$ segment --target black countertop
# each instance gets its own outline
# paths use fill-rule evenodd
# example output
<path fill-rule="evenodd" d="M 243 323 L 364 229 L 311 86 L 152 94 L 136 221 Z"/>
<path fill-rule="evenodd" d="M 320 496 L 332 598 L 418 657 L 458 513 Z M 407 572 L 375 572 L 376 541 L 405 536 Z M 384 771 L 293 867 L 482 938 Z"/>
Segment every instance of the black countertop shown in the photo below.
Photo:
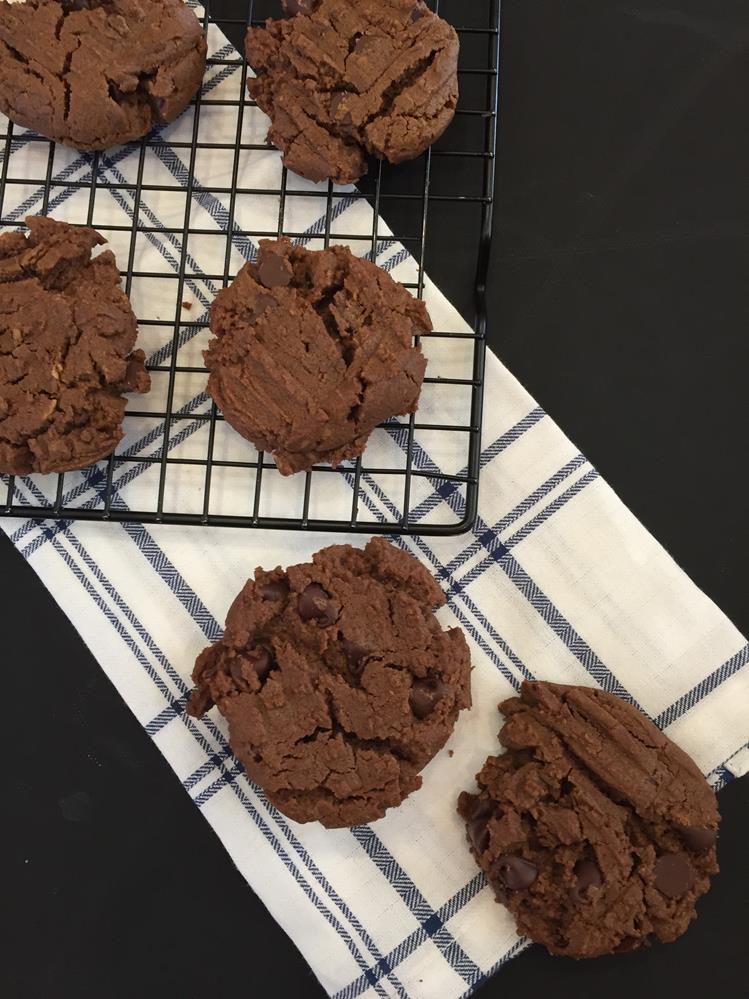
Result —
<path fill-rule="evenodd" d="M 499 195 L 491 276 L 490 340 L 494 349 L 705 592 L 748 634 L 746 393 L 749 253 L 749 131 L 745 125 L 749 80 L 749 7 L 744 0 L 603 3 L 593 0 L 503 0 Z M 3 835 L 3 939 L 0 990 L 5 997 L 170 997 L 323 995 L 306 964 L 239 875 L 211 830 L 34 574 L 3 537 L 0 541 L 0 578 L 6 706 L 2 729 L 6 763 Z M 719 852 L 723 871 L 700 906 L 700 919 L 678 943 L 639 954 L 579 963 L 550 957 L 533 947 L 484 985 L 480 995 L 585 996 L 744 994 L 746 974 L 749 780 L 730 784 L 719 796 L 724 820 Z M 468 311 L 471 301 L 451 259 L 454 243 L 445 241 L 431 252 L 428 270 L 456 303 Z"/>

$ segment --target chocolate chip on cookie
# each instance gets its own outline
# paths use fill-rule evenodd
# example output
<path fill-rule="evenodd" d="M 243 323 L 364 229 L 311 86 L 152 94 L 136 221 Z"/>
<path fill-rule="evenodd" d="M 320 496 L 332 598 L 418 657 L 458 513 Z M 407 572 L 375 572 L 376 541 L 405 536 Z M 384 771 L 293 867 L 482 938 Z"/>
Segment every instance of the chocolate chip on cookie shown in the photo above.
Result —
<path fill-rule="evenodd" d="M 126 403 L 122 392 L 148 392 L 150 385 L 142 350 L 133 351 L 138 329 L 128 298 L 120 287 L 120 277 L 113 254 L 107 250 L 91 260 L 91 249 L 107 241 L 95 230 L 41 217 L 28 217 L 29 236 L 13 231 L 0 235 L 0 472 L 14 474 L 80 469 L 111 453 L 124 434 L 121 426 Z"/>
<path fill-rule="evenodd" d="M 156 125 L 173 121 L 184 109 L 202 84 L 207 48 L 203 30 L 193 11 L 181 0 L 28 0 L 24 3 L 0 2 L 0 110 L 15 122 L 56 141 L 80 149 L 104 149 L 143 136 Z"/>
<path fill-rule="evenodd" d="M 211 329 L 215 336 L 204 356 L 209 373 L 208 390 L 229 423 L 261 450 L 272 451 L 281 474 L 290 474 L 322 461 L 334 465 L 361 454 L 373 429 L 388 417 L 415 411 L 427 362 L 413 338 L 432 328 L 425 306 L 375 264 L 355 257 L 346 247 L 333 246 L 323 251 L 308 251 L 286 240 L 261 242 L 257 262 L 246 264 L 229 287 L 220 291 L 211 308 Z"/>
<path fill-rule="evenodd" d="M 719 816 L 714 793 L 693 761 L 633 706 L 602 690 L 526 681 L 520 695 L 499 705 L 506 718 L 499 737 L 507 752 L 487 760 L 478 776 L 478 794 L 461 793 L 457 809 L 465 821 L 470 848 L 498 896 L 514 915 L 520 932 L 557 954 L 581 958 L 636 950 L 654 939 L 669 942 L 681 935 L 695 916 L 695 901 L 709 889 L 710 877 L 718 871 L 715 844 Z"/>
<path fill-rule="evenodd" d="M 266 572 L 258 568 L 229 610 L 224 638 L 199 656 L 192 676 L 196 685 L 187 712 L 200 716 L 215 703 L 229 722 L 230 745 L 248 773 L 282 812 L 301 822 L 318 820 L 328 827 L 348 826 L 376 820 L 421 785 L 420 771 L 449 738 L 460 710 L 470 705 L 470 658 L 465 638 L 457 627 L 443 632 L 431 609 L 446 602 L 442 591 L 423 565 L 409 554 L 380 539 L 372 539 L 363 551 L 347 545 L 330 546 L 314 555 L 312 562 Z"/>
<path fill-rule="evenodd" d="M 268 140 L 282 150 L 286 167 L 315 182 L 328 178 L 340 184 L 355 182 L 366 172 L 366 153 L 396 163 L 418 156 L 442 134 L 454 116 L 458 97 L 457 68 L 459 45 L 455 30 L 418 0 L 285 0 L 286 19 L 266 22 L 266 27 L 249 29 L 246 39 L 247 59 L 257 75 L 247 83 L 251 95 L 273 121 Z"/>

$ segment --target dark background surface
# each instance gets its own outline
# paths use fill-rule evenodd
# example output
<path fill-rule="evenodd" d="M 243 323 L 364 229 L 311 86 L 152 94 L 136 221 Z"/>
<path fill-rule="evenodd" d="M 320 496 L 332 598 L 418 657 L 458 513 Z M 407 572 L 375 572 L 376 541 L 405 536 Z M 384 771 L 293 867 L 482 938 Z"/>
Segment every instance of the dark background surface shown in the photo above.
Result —
<path fill-rule="evenodd" d="M 499 192 L 491 284 L 491 343 L 496 351 L 696 581 L 747 634 L 746 414 L 749 163 L 749 8 L 744 0 L 601 3 L 597 0 L 504 0 Z M 0 603 L 3 627 L 4 757 L 0 995 L 15 997 L 170 997 L 323 995 L 301 957 L 248 888 L 212 832 L 33 573 L 3 537 L 0 543 Z M 722 791 L 721 874 L 700 906 L 701 917 L 680 942 L 645 953 L 582 963 L 550 958 L 535 947 L 511 963 L 483 988 L 482 996 L 591 996 L 744 994 L 746 986 L 749 784 L 745 779 Z M 430 254 L 430 273 L 464 310 L 470 303 L 452 265 L 455 242 L 446 240 Z"/>

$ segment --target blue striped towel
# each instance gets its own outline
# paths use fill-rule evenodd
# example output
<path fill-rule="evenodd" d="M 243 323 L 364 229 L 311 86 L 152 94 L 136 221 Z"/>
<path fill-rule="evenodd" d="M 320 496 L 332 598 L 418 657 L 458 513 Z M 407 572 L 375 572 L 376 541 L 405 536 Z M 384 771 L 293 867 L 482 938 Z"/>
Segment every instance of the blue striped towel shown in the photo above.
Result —
<path fill-rule="evenodd" d="M 716 788 L 749 769 L 749 645 L 715 605 L 697 589 L 558 428 L 493 355 L 489 357 L 479 518 L 470 534 L 446 539 L 404 538 L 395 541 L 429 566 L 449 596 L 442 623 L 464 627 L 472 648 L 474 708 L 462 715 L 447 748 L 425 769 L 423 788 L 373 826 L 334 831 L 289 822 L 244 777 L 228 750 L 225 727 L 218 716 L 196 721 L 183 713 L 193 660 L 206 643 L 218 639 L 229 603 L 255 566 L 297 563 L 336 538 L 310 534 L 72 522 L 0 521 L 17 548 L 54 596 L 225 845 L 239 869 L 301 951 L 328 993 L 342 999 L 376 996 L 453 998 L 465 995 L 523 946 L 506 911 L 494 902 L 467 849 L 454 801 L 497 744 L 498 704 L 526 677 L 600 686 L 634 701 L 695 759 Z M 97 182 L 113 185 L 96 193 L 92 223 L 124 227 L 107 234 L 121 262 L 126 261 L 133 217 L 158 230 L 138 235 L 133 271 L 163 271 L 164 279 L 133 279 L 130 294 L 140 319 L 174 320 L 175 272 L 184 257 L 191 323 L 180 335 L 180 362 L 198 364 L 207 339 L 207 308 L 219 285 L 205 277 L 224 271 L 229 196 L 209 194 L 212 188 L 231 186 L 230 152 L 202 149 L 193 166 L 198 183 L 189 189 L 188 168 L 194 118 L 189 112 L 160 135 L 168 143 L 148 150 L 141 165 L 138 146 L 112 150 L 98 159 Z M 90 188 L 65 186 L 91 177 L 92 157 L 58 147 L 50 164 L 48 148 L 16 129 L 7 177 L 53 177 L 48 204 L 41 184 L 8 184 L 2 209 L 7 220 L 42 210 L 76 223 L 88 219 Z M 178 379 L 174 405 L 186 416 L 169 428 L 169 451 L 185 457 L 205 455 L 205 422 L 188 418 L 208 411 L 202 374 Z M 461 489 L 435 488 L 427 475 L 415 482 L 412 501 L 424 523 L 460 519 Z M 459 471 L 466 455 L 451 436 L 425 433 L 415 441 L 416 461 L 427 470 Z M 154 495 L 150 466 L 133 463 L 116 466 L 117 505 L 139 509 Z M 285 225 L 314 247 L 324 227 L 324 198 L 287 199 Z M 243 187 L 277 187 L 281 168 L 276 151 L 256 150 L 243 156 L 238 183 Z M 419 419 L 465 423 L 467 399 L 435 386 L 426 391 Z M 184 510 L 203 500 L 201 469 L 187 463 L 166 484 L 165 503 Z M 431 372 L 455 374 L 471 362 L 467 340 L 426 340 Z M 278 199 L 252 196 L 233 205 L 238 229 L 276 229 Z M 198 132 L 208 141 L 236 141 L 237 108 L 213 103 L 202 108 Z M 133 418 L 119 451 L 135 456 L 157 453 L 164 429 L 160 419 Z M 389 482 L 374 476 L 362 479 L 363 502 L 374 518 L 391 519 L 400 502 Z M 298 513 L 298 483 L 269 474 L 262 493 L 275 514 Z M 372 234 L 372 213 L 363 202 L 342 198 L 332 231 Z M 100 501 L 101 475 L 97 469 L 65 478 L 66 502 L 92 507 Z M 374 256 L 401 281 L 413 281 L 417 268 L 404 249 L 383 236 Z M 391 467 L 403 457 L 404 437 L 378 430 L 368 452 L 372 467 Z M 469 328 L 429 281 L 424 293 L 437 330 L 461 332 Z M 234 478 L 215 472 L 211 499 L 227 512 L 247 499 L 248 481 Z M 203 89 L 206 97 L 239 97 L 239 66 L 211 67 Z M 144 326 L 141 341 L 155 364 L 169 358 L 172 324 Z M 310 512 L 352 499 L 347 477 L 328 474 Z M 219 424 L 214 456 L 242 457 L 250 446 Z M 55 488 L 54 477 L 17 480 L 21 501 L 36 502 Z M 243 142 L 262 142 L 268 122 L 247 104 L 242 124 Z M 232 239 L 232 274 L 256 248 L 239 234 Z M 193 226 L 206 231 L 183 247 L 180 233 L 189 192 Z M 134 406 L 161 408 L 165 388 L 156 377 L 152 395 Z M 214 27 L 210 49 L 224 58 L 234 52 Z M 140 168 L 148 187 L 136 205 L 132 186 Z M 309 192 L 313 186 L 292 177 L 291 187 Z"/>

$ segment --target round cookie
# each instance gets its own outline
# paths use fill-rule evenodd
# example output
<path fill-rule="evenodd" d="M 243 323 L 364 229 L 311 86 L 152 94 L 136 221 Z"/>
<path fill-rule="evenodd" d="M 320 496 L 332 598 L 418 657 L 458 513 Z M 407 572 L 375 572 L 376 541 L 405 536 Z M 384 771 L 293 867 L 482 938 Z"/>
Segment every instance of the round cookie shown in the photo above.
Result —
<path fill-rule="evenodd" d="M 95 230 L 41 217 L 28 217 L 29 236 L 14 231 L 0 235 L 0 473 L 59 472 L 83 468 L 110 454 L 123 436 L 121 425 L 126 403 L 121 393 L 130 391 L 147 392 L 151 386 L 142 351 L 132 351 L 137 337 L 137 324 L 128 299 L 120 287 L 120 278 L 113 254 L 107 250 L 91 260 L 91 249 L 107 241 Z"/>
<path fill-rule="evenodd" d="M 458 628 L 443 631 L 431 609 L 446 603 L 441 589 L 420 561 L 382 539 L 371 539 L 363 551 L 344 544 L 328 547 L 314 554 L 312 562 L 266 572 L 259 568 L 230 607 L 223 639 L 199 655 L 192 675 L 196 684 L 187 711 L 199 717 L 216 703 L 229 724 L 230 745 L 250 776 L 282 812 L 300 822 L 318 820 L 328 827 L 344 827 L 374 821 L 421 785 L 420 772 L 448 739 L 460 710 L 470 705 L 470 658 L 465 638 Z"/>
<path fill-rule="evenodd" d="M 635 708 L 615 696 L 596 689 L 526 681 L 520 695 L 499 705 L 506 719 L 499 738 L 507 753 L 487 760 L 478 776 L 479 794 L 461 793 L 457 809 L 466 822 L 470 848 L 501 901 L 514 914 L 519 932 L 546 946 L 551 953 L 581 958 L 636 950 L 654 939 L 669 942 L 680 936 L 695 917 L 695 901 L 709 889 L 710 877 L 718 871 L 715 846 L 719 817 L 714 793 L 693 761 Z"/>
<path fill-rule="evenodd" d="M 212 305 L 210 327 L 215 336 L 204 356 L 209 373 L 208 390 L 229 423 L 261 450 L 272 451 L 281 474 L 290 474 L 322 461 L 333 465 L 361 454 L 373 429 L 388 417 L 415 411 L 427 363 L 419 347 L 413 345 L 412 338 L 432 329 L 425 305 L 373 263 L 354 257 L 348 249 L 338 245 L 322 251 L 309 251 L 284 240 L 261 242 L 256 263 L 247 263 L 230 286 L 220 291 Z"/>
<path fill-rule="evenodd" d="M 454 116 L 458 98 L 457 70 L 459 43 L 455 30 L 419 0 L 284 0 L 288 19 L 266 22 L 266 28 L 249 28 L 246 38 L 246 56 L 257 76 L 247 82 L 250 94 L 273 121 L 268 139 L 283 152 L 285 166 L 304 177 L 317 182 L 329 178 L 340 184 L 353 183 L 366 173 L 366 153 L 396 163 L 417 157 L 443 133 Z"/>
<path fill-rule="evenodd" d="M 13 121 L 60 143 L 84 150 L 104 149 L 146 135 L 154 126 L 173 121 L 184 109 L 202 84 L 207 48 L 203 30 L 193 11 L 181 0 L 28 0 L 24 3 L 0 2 L 0 110 Z"/>

